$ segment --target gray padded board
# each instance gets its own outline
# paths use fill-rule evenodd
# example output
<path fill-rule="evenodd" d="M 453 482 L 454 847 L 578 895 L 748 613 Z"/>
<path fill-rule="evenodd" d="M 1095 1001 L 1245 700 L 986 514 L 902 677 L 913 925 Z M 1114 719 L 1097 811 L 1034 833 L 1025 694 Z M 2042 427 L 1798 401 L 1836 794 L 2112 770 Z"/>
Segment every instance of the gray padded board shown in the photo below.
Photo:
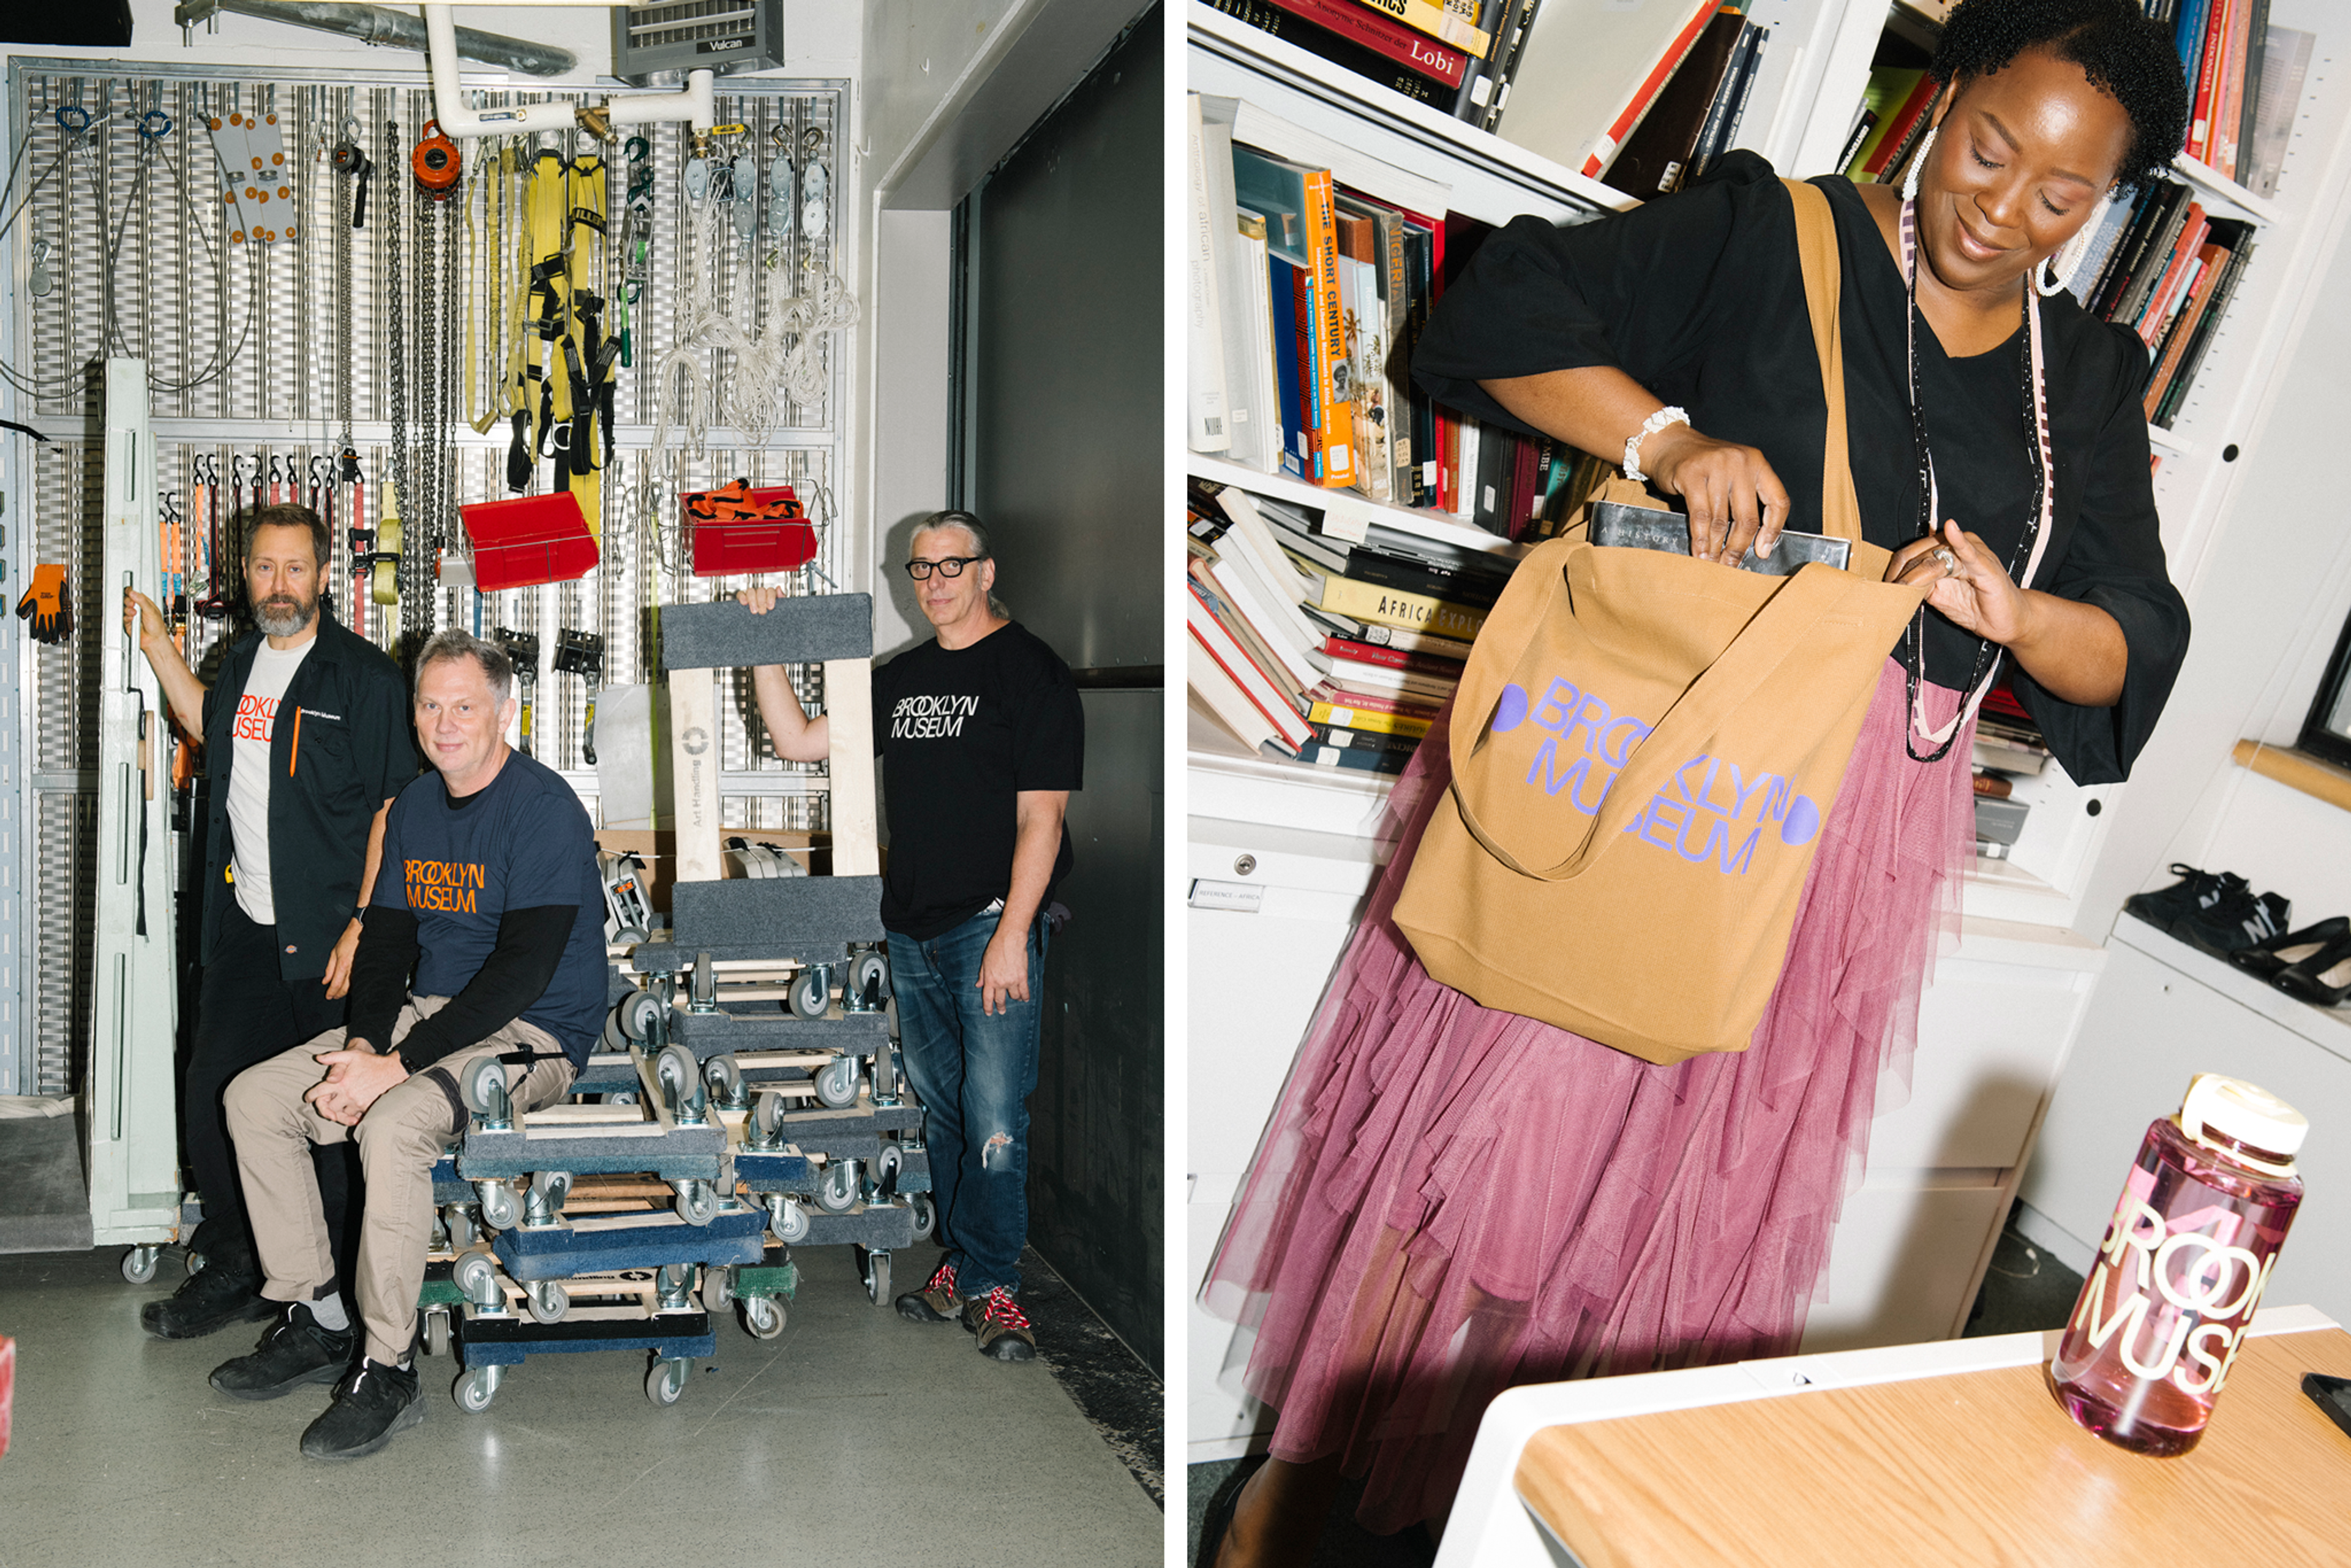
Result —
<path fill-rule="evenodd" d="M 671 1039 L 690 1048 L 700 1061 L 722 1053 L 797 1050 L 823 1050 L 866 1058 L 883 1048 L 887 1042 L 887 1014 L 863 1013 L 820 1019 L 806 1019 L 781 1012 L 749 1017 L 726 1012 L 697 1014 L 675 1006 L 671 1011 Z"/>
<path fill-rule="evenodd" d="M 729 599 L 705 603 L 666 604 L 659 612 L 663 669 L 667 672 L 707 668 L 735 669 L 767 664 L 868 658 L 872 653 L 872 612 L 870 594 L 854 593 L 781 598 L 766 615 L 758 615 Z"/>
<path fill-rule="evenodd" d="M 808 1236 L 794 1247 L 857 1244 L 872 1250 L 894 1250 L 913 1246 L 914 1224 L 911 1208 L 902 1205 L 861 1206 L 846 1213 L 831 1214 L 805 1204 L 801 1209 L 810 1224 Z"/>
<path fill-rule="evenodd" d="M 883 885 L 880 876 L 825 876 L 682 882 L 672 887 L 673 927 L 666 940 L 644 944 L 632 950 L 631 962 L 639 974 L 674 972 L 705 950 L 716 959 L 792 959 L 839 964 L 846 961 L 846 943 L 885 940 L 879 912 Z"/>

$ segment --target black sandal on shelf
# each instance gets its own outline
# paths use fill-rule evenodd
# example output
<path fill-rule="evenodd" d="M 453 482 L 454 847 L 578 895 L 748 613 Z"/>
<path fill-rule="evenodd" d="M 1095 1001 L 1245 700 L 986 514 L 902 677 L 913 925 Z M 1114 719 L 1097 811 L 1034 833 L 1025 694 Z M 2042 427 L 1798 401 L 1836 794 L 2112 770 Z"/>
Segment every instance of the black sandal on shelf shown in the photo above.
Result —
<path fill-rule="evenodd" d="M 2327 945 L 2351 934 L 2351 917 L 2337 915 L 2312 925 L 2229 954 L 2231 963 L 2264 979 L 2273 978 L 2283 969 L 2313 957 Z"/>
<path fill-rule="evenodd" d="M 2336 938 L 2309 957 L 2281 969 L 2270 981 L 2273 987 L 2313 1005 L 2330 1008 L 2342 1004 L 2351 994 L 2351 935 Z"/>

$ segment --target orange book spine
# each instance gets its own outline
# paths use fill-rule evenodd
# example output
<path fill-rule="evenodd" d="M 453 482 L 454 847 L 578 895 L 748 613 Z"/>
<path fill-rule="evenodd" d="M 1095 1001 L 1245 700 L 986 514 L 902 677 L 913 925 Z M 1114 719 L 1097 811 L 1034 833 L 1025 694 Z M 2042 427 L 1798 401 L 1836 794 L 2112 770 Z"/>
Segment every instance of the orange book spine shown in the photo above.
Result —
<path fill-rule="evenodd" d="M 1308 256 L 1315 283 L 1313 371 L 1320 394 L 1322 465 L 1315 480 L 1326 487 L 1351 487 L 1356 480 L 1351 374 L 1347 361 L 1338 265 L 1340 257 L 1331 172 L 1325 169 L 1310 173 L 1304 181 Z"/>

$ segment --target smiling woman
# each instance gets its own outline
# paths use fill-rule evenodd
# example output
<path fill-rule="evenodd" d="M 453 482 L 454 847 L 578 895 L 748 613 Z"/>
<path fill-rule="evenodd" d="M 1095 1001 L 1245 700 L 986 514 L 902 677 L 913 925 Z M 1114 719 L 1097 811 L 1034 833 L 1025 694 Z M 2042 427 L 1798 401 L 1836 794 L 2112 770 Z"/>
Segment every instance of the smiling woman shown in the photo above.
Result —
<path fill-rule="evenodd" d="M 1270 1463 L 1240 1490 L 1227 1539 L 1203 1552 L 1220 1565 L 1305 1561 L 1341 1474 L 1365 1477 L 1361 1518 L 1377 1531 L 1445 1515 L 1484 1405 L 1510 1385 L 1773 1355 L 1795 1348 L 1886 1071 L 1906 1068 L 1922 988 L 1971 842 L 1971 701 L 2005 655 L 2016 692 L 2075 781 L 2123 779 L 2165 704 L 2187 645 L 2187 614 L 2165 569 L 2139 402 L 2145 346 L 2032 283 L 2116 187 L 2168 162 L 2184 123 L 2183 76 L 2167 35 L 2131 0 L 1963 0 L 1936 59 L 1938 138 L 1908 192 L 1816 178 L 1834 225 L 1846 434 L 1865 538 L 1894 554 L 1888 576 L 1931 583 L 1927 608 L 1881 669 L 1853 759 L 1826 817 L 1771 1000 L 1746 1048 L 1656 1067 L 1552 1025 L 1484 1007 L 1428 977 L 1392 914 L 1453 772 L 1442 716 L 1395 789 L 1382 833 L 1398 846 L 1318 1014 L 1209 1270 L 1207 1303 L 1256 1329 L 1246 1386 L 1280 1412 Z M 1694 557 L 1729 560 L 1823 521 L 1829 408 L 1800 271 L 1792 195 L 1759 157 L 1731 152 L 1694 186 L 1619 216 L 1563 228 L 1522 217 L 1490 240 L 1443 297 L 1415 352 L 1415 377 L 1438 399 L 1472 415 L 1615 455 L 1688 512 Z M 1573 942 L 1562 932 L 1553 984 L 1574 988 Z"/>

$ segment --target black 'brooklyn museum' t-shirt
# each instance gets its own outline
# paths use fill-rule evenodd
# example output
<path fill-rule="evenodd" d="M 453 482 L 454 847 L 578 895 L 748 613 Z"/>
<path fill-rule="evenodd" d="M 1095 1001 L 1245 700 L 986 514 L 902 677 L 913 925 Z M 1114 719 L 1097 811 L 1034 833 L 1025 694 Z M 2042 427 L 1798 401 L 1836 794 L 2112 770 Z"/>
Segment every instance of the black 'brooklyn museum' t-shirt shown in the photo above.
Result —
<path fill-rule="evenodd" d="M 922 941 L 941 935 L 1008 893 L 1016 838 L 1018 792 L 1079 789 L 1082 785 L 1083 712 L 1070 670 L 1047 644 L 1015 622 L 964 648 L 949 651 L 932 641 L 886 662 L 872 674 L 872 709 L 877 753 L 882 757 L 891 843 L 882 910 L 886 928 Z M 1074 852 L 1065 825 L 1050 880 L 1057 885 L 1071 867 Z"/>

